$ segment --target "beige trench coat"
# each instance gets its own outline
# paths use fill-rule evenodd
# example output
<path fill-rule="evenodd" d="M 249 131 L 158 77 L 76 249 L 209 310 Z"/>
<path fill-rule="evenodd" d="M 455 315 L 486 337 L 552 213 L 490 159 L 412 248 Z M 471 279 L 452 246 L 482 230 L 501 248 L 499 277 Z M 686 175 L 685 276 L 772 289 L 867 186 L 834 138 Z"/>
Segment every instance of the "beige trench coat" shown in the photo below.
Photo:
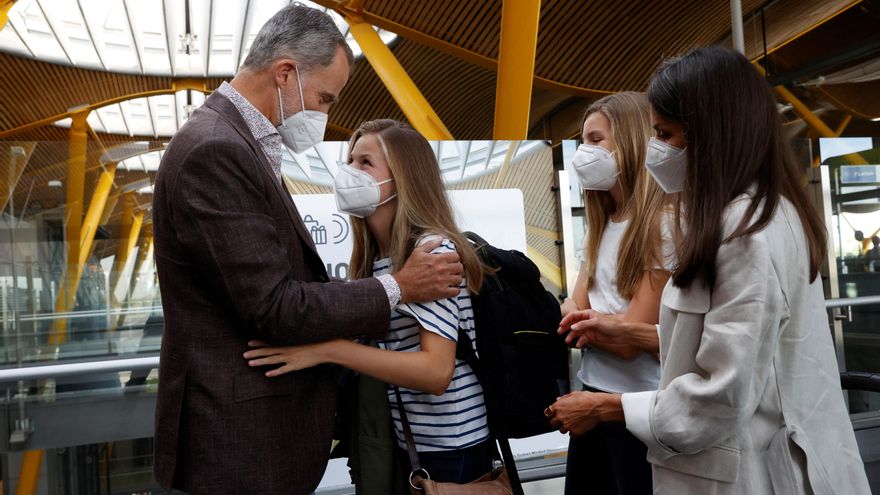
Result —
<path fill-rule="evenodd" d="M 679 289 L 670 281 L 663 292 L 660 319 L 661 384 L 658 391 L 623 395 L 627 428 L 649 446 L 648 460 L 653 466 L 655 493 L 682 495 L 773 494 L 870 495 L 870 490 L 841 391 L 838 371 L 820 280 L 809 282 L 809 254 L 798 214 L 788 201 L 782 200 L 765 230 L 724 244 L 717 253 L 717 283 L 711 291 L 702 286 Z M 745 194 L 729 205 L 724 226 L 726 235 L 733 231 L 745 214 L 750 198 Z"/>

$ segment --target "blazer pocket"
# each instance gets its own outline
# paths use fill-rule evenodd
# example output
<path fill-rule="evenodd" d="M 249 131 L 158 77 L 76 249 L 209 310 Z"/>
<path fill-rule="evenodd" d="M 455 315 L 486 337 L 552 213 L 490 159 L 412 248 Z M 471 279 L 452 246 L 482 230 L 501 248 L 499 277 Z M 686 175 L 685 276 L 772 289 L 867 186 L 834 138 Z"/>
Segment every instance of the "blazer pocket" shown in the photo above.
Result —
<path fill-rule="evenodd" d="M 699 314 L 704 314 L 709 311 L 711 304 L 711 295 L 709 291 L 701 288 L 687 287 L 689 288 L 679 288 L 669 284 L 662 294 L 661 299 L 661 304 L 677 312 L 681 312 Z"/>
<path fill-rule="evenodd" d="M 647 460 L 652 464 L 658 466 L 687 475 L 728 483 L 733 483 L 737 481 L 740 468 L 741 452 L 731 447 L 723 446 L 714 446 L 696 454 L 685 454 L 677 455 L 664 459 L 659 456 L 654 455 L 649 451 Z"/>
<path fill-rule="evenodd" d="M 769 476 L 775 493 L 803 493 L 806 486 L 810 485 L 811 491 L 817 495 L 831 495 L 835 493 L 828 484 L 827 478 L 821 466 L 817 466 L 812 470 L 819 475 L 811 478 L 807 468 L 809 463 L 816 463 L 816 458 L 809 444 L 799 435 L 794 431 L 784 427 L 777 431 L 764 454 L 766 465 L 769 471 Z"/>
<path fill-rule="evenodd" d="M 233 396 L 235 402 L 241 402 L 265 397 L 289 395 L 293 390 L 293 383 L 286 377 L 280 377 L 270 378 L 257 371 L 252 371 L 239 374 L 233 376 Z"/>

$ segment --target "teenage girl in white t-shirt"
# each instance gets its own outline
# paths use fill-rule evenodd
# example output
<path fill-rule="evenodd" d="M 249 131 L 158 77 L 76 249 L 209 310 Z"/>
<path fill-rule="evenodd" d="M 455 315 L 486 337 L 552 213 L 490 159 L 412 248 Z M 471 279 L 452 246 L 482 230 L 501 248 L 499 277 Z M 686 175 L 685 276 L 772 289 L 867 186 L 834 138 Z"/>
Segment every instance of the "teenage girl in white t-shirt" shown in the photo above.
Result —
<path fill-rule="evenodd" d="M 583 142 L 572 160 L 584 193 L 587 218 L 586 259 L 580 270 L 574 293 L 562 305 L 563 316 L 575 311 L 591 309 L 597 313 L 617 315 L 621 319 L 657 324 L 661 292 L 668 278 L 673 249 L 664 228 L 666 196 L 646 172 L 644 165 L 647 143 L 651 135 L 649 103 L 642 93 L 624 92 L 604 97 L 592 104 L 585 113 L 582 135 Z M 646 459 L 646 447 L 621 424 L 605 423 L 582 436 L 570 439 L 565 494 L 585 493 L 649 494 L 652 490 L 651 468 Z M 659 362 L 655 354 L 631 345 L 593 341 L 585 348 L 578 377 L 584 384 L 584 389 L 601 392 L 631 392 L 657 389 L 659 378 Z"/>
<path fill-rule="evenodd" d="M 459 329 L 467 333 L 475 350 L 474 316 L 470 299 L 478 290 L 487 271 L 472 247 L 456 226 L 435 155 L 428 141 L 408 125 L 388 119 L 365 122 L 352 136 L 349 149 L 349 164 L 340 166 L 335 182 L 335 192 L 339 209 L 352 215 L 353 251 L 350 266 L 351 278 L 364 278 L 393 272 L 403 264 L 416 245 L 440 241 L 433 253 L 457 251 L 465 270 L 458 296 L 425 303 L 400 304 L 392 309 L 389 332 L 376 348 L 342 340 L 292 347 L 263 347 L 244 354 L 253 366 L 282 365 L 266 374 L 272 377 L 324 363 L 338 364 L 388 383 L 388 400 L 398 447 L 405 450 L 406 444 L 393 387 L 398 386 L 422 466 L 434 481 L 468 483 L 491 470 L 490 452 L 495 448 L 490 441 L 482 389 L 469 365 L 455 357 Z"/>

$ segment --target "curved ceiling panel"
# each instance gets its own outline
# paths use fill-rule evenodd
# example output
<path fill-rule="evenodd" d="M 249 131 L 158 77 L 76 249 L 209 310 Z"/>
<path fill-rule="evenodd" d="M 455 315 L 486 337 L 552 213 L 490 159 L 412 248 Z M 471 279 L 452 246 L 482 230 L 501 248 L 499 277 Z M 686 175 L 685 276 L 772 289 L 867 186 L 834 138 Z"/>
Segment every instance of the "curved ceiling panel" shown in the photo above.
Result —
<path fill-rule="evenodd" d="M 722 0 L 686 0 L 678 3 L 544 0 L 539 29 L 536 74 L 563 85 L 550 89 L 536 81 L 532 99 L 531 125 L 559 110 L 560 105 L 577 105 L 580 100 L 570 101 L 572 93 L 583 97 L 583 87 L 606 90 L 643 89 L 661 59 L 688 47 L 725 40 L 729 31 L 729 2 Z M 456 139 L 488 139 L 492 132 L 496 78 L 494 60 L 497 56 L 501 0 L 459 0 L 420 2 L 401 0 L 363 0 L 364 18 L 381 25 L 382 19 L 431 36 L 436 42 L 427 43 L 401 38 L 390 48 Z M 166 76 L 128 75 L 38 61 L 0 52 L 0 132 L 65 114 L 70 107 L 154 92 L 170 93 L 178 79 Z M 378 117 L 405 118 L 402 111 L 364 58 L 357 61 L 339 104 L 331 112 L 327 139 L 344 139 L 360 122 Z M 826 20 L 853 6 L 853 0 L 778 0 L 767 5 L 764 20 L 770 52 L 777 45 L 800 46 L 804 38 L 790 39 Z M 167 135 L 171 128 L 163 124 L 171 113 L 165 99 L 116 106 L 117 120 L 111 107 L 90 119 L 94 129 L 153 137 Z M 212 9 L 211 19 L 221 12 L 236 20 L 235 8 L 247 10 L 253 19 L 265 14 L 255 0 L 191 0 L 191 10 L 205 4 Z M 747 48 L 763 52 L 759 0 L 745 0 Z M 20 0 L 14 8 L 35 5 L 50 13 L 53 0 Z M 221 50 L 234 50 L 234 39 L 218 44 L 207 67 L 221 58 Z M 99 0 L 108 5 L 120 3 L 132 14 L 136 0 Z M 17 21 L 11 21 L 0 34 L 0 42 L 10 37 Z M 204 89 L 214 90 L 224 78 L 208 78 Z M 226 31 L 218 25 L 210 36 L 216 43 Z M 477 61 L 461 56 L 462 49 L 482 57 Z M 176 121 L 186 109 L 175 99 Z M 133 35 L 138 51 L 149 45 Z M 334 0 L 318 0 L 324 7 L 337 5 Z M 165 7 L 177 0 L 157 0 Z M 44 31 L 53 25 L 47 21 Z"/>
<path fill-rule="evenodd" d="M 286 0 L 17 0 L 8 13 L 9 21 L 0 34 L 0 51 L 53 63 L 119 73 L 191 77 L 231 77 L 246 57 L 257 32 L 274 13 L 293 2 Z M 350 33 L 348 25 L 338 13 L 328 11 L 357 57 L 362 53 Z M 378 30 L 382 40 L 389 44 L 397 37 L 394 33 Z M 325 11 L 329 10 L 307 0 L 303 4 Z"/>

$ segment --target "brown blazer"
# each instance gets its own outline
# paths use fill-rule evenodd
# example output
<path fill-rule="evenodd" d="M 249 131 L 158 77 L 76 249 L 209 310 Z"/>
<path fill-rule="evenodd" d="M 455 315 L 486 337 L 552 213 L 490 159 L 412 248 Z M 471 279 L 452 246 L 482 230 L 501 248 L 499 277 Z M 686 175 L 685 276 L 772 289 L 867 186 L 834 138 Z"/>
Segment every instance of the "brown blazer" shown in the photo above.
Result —
<path fill-rule="evenodd" d="M 287 190 L 277 179 L 263 153 L 237 109 L 227 98 L 215 91 L 169 142 L 156 178 L 153 206 L 155 253 L 165 317 L 156 418 L 154 475 L 165 489 L 177 488 L 192 494 L 308 494 L 319 484 L 330 452 L 338 368 L 324 365 L 271 379 L 263 376 L 264 369 L 251 369 L 242 357 L 251 338 L 278 344 L 303 344 L 352 335 L 383 335 L 389 326 L 389 304 L 383 287 L 375 278 L 347 283 L 331 281 Z"/>

